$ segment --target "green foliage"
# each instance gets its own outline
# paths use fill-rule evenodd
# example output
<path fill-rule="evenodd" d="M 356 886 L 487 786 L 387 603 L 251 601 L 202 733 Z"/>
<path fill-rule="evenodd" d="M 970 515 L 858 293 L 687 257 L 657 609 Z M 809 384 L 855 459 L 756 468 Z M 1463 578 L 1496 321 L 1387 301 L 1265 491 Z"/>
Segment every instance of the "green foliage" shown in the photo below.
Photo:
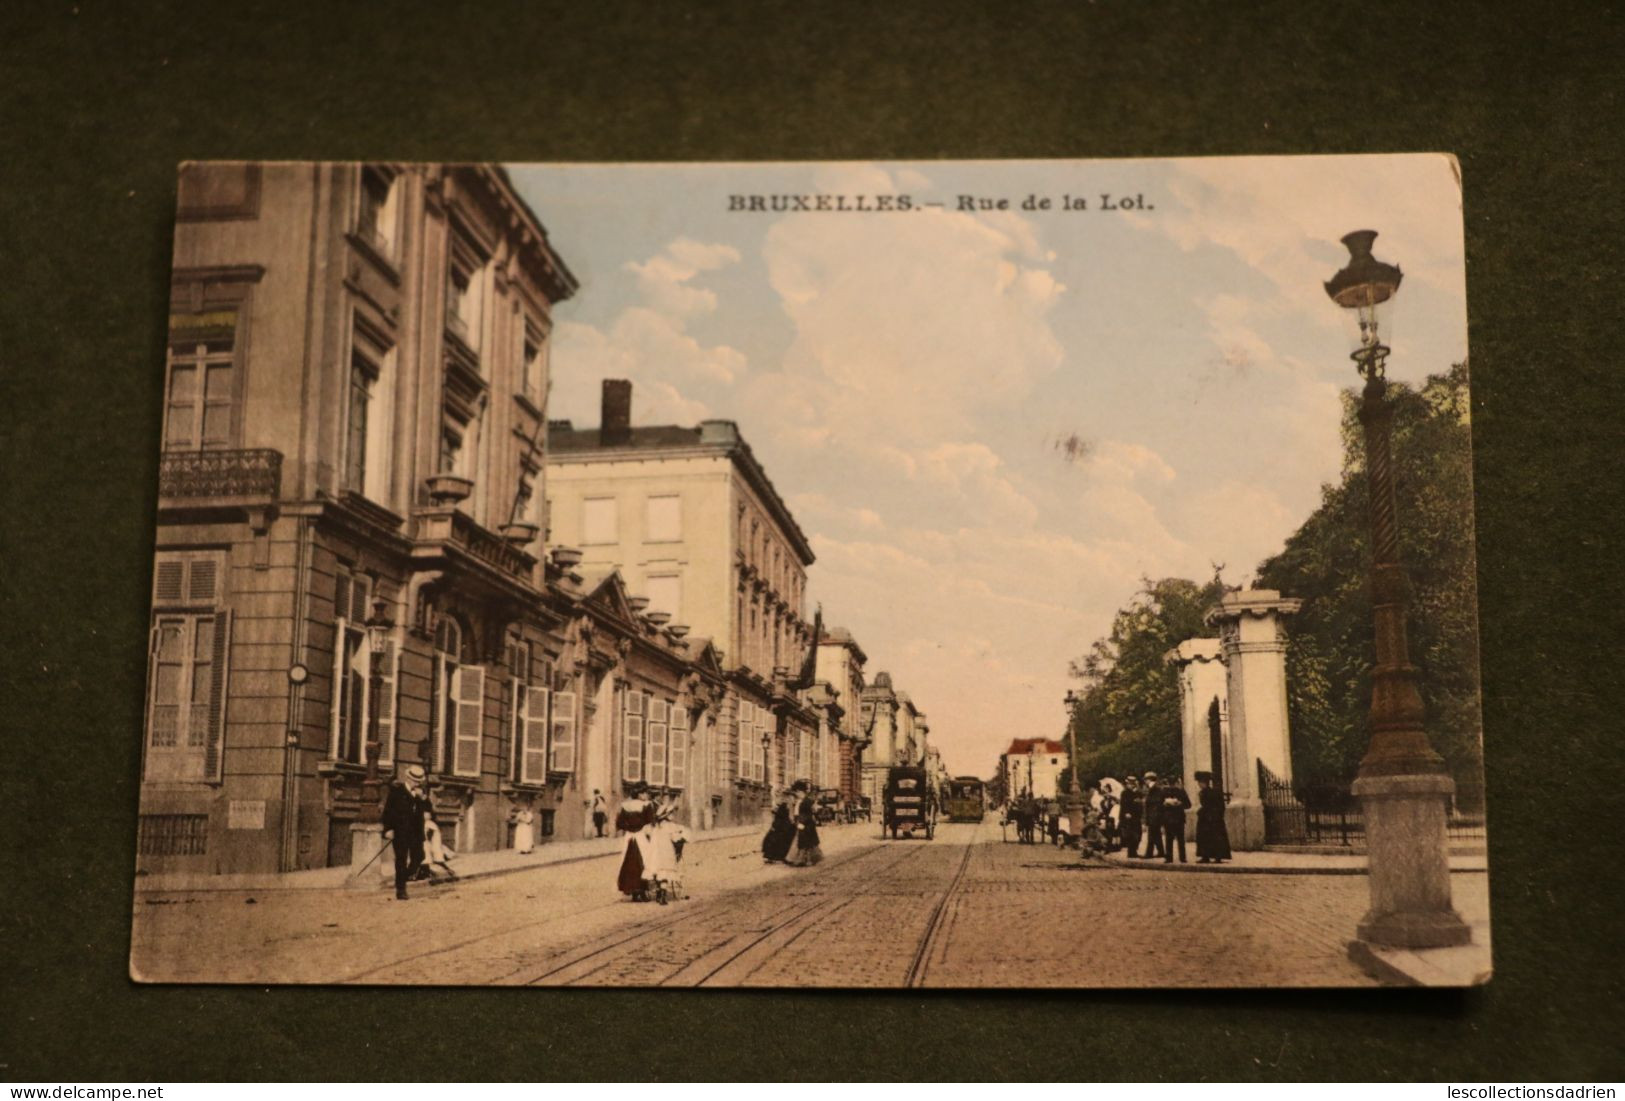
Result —
<path fill-rule="evenodd" d="M 1392 382 L 1388 393 L 1395 412 L 1392 440 L 1403 561 L 1412 585 L 1409 627 L 1411 659 L 1419 667 L 1429 738 L 1460 780 L 1478 783 L 1481 766 L 1467 367 L 1458 365 L 1415 389 Z M 1340 484 L 1323 486 L 1321 503 L 1278 552 L 1259 566 L 1257 584 L 1305 601 L 1300 613 L 1286 622 L 1288 695 L 1295 778 L 1302 784 L 1345 784 L 1352 779 L 1369 740 L 1367 724 L 1373 651 L 1369 574 L 1368 496 L 1357 393 L 1344 393 L 1344 469 Z M 1185 639 L 1212 635 L 1201 617 L 1224 593 L 1221 583 L 1168 578 L 1145 584 L 1133 601 L 1116 615 L 1110 633 L 1070 666 L 1082 689 L 1069 726 L 1077 738 L 1080 774 L 1085 780 L 1150 770 L 1180 771 L 1178 675 L 1162 656 Z"/>
<path fill-rule="evenodd" d="M 1391 382 L 1388 396 L 1394 407 L 1393 450 L 1401 540 L 1400 553 L 1411 583 L 1409 632 L 1411 659 L 1419 669 L 1429 738 L 1460 778 L 1476 783 L 1480 766 L 1473 531 L 1466 365 L 1457 365 L 1443 375 L 1430 376 L 1418 390 Z M 1374 659 L 1368 582 L 1369 546 L 1368 491 L 1356 393 L 1344 393 L 1344 475 L 1339 485 L 1323 487 L 1322 503 L 1277 554 L 1260 565 L 1259 584 L 1305 600 L 1301 613 L 1288 621 L 1287 676 L 1295 776 L 1303 783 L 1344 783 L 1351 779 L 1368 742 L 1369 670 Z"/>
<path fill-rule="evenodd" d="M 1082 682 L 1083 692 L 1072 713 L 1072 732 L 1076 734 L 1081 775 L 1085 780 L 1129 771 L 1177 769 L 1180 753 L 1178 673 L 1165 661 L 1165 653 L 1187 639 L 1212 634 L 1203 622 L 1203 613 L 1217 601 L 1223 590 L 1217 578 L 1205 585 L 1178 577 L 1154 581 L 1147 579 L 1131 604 L 1117 613 L 1109 636 L 1096 642 L 1087 655 L 1072 663 L 1071 674 Z"/>

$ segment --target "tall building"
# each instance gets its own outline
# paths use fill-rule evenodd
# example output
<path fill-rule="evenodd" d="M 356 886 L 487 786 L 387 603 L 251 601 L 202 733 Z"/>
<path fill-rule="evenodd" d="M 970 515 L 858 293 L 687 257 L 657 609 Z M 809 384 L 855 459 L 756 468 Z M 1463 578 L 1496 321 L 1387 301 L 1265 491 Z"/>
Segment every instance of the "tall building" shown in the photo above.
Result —
<path fill-rule="evenodd" d="M 713 649 L 639 613 L 615 576 L 587 585 L 568 554 L 542 559 L 546 401 L 553 308 L 577 289 L 541 222 L 494 165 L 190 164 L 181 170 L 175 238 L 138 853 L 145 871 L 271 872 L 351 863 L 355 836 L 368 841 L 368 760 L 386 777 L 413 764 L 425 768 L 436 813 L 458 851 L 506 847 L 518 808 L 535 811 L 543 838 L 583 835 L 591 790 L 583 765 L 633 725 L 637 772 L 679 792 L 687 785 L 689 749 L 723 691 Z"/>
<path fill-rule="evenodd" d="M 863 757 L 860 773 L 861 791 L 879 806 L 888 770 L 895 766 L 920 766 L 924 764 L 929 730 L 925 714 L 917 708 L 908 694 L 894 688 L 890 674 L 884 671 L 877 673 L 872 683 L 860 692 L 864 728 L 868 733 L 869 744 Z"/>
<path fill-rule="evenodd" d="M 862 772 L 865 748 L 870 744 L 871 730 L 862 705 L 862 694 L 866 686 L 864 672 L 867 656 L 849 631 L 839 626 L 823 630 L 818 644 L 816 673 L 818 680 L 829 685 L 842 709 L 836 746 L 837 765 L 831 786 L 837 787 L 846 801 L 854 801 L 863 793 Z"/>
<path fill-rule="evenodd" d="M 562 419 L 548 422 L 550 538 L 581 552 L 583 571 L 617 569 L 650 612 L 711 639 L 721 653 L 729 684 L 716 737 L 704 770 L 704 792 L 694 791 L 713 822 L 755 821 L 795 779 L 818 783 L 832 772 L 829 708 L 816 706 L 800 690 L 812 686 L 806 669 L 812 627 L 804 618 L 805 571 L 815 558 L 806 538 L 733 421 L 707 420 L 696 426 L 633 426 L 631 382 L 604 380 L 600 425 L 581 429 Z"/>

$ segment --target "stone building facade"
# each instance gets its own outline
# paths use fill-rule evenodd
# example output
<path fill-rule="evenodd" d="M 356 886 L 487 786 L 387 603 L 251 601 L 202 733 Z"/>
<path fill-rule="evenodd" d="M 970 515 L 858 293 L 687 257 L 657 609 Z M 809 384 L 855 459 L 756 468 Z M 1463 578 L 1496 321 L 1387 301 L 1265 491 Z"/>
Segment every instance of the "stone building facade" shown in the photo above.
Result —
<path fill-rule="evenodd" d="M 830 786 L 838 788 L 844 801 L 853 802 L 863 793 L 862 774 L 865 750 L 871 739 L 870 721 L 866 721 L 861 696 L 866 686 L 864 672 L 867 656 L 849 631 L 839 626 L 823 629 L 818 643 L 816 673 L 819 681 L 829 686 L 842 710 L 838 730 L 836 767 Z"/>
<path fill-rule="evenodd" d="M 370 744 L 384 776 L 415 763 L 428 771 L 435 812 L 457 850 L 505 848 L 517 807 L 534 809 L 542 837 L 581 836 L 593 779 L 587 765 L 629 713 L 663 729 L 638 740 L 639 771 L 683 788 L 691 733 L 713 722 L 726 692 L 716 652 L 630 604 L 618 577 L 590 586 L 571 555 L 542 556 L 549 345 L 553 310 L 577 285 L 535 214 L 495 166 L 351 164 L 184 165 L 176 226 L 138 851 L 145 871 L 266 872 L 351 863 Z M 370 620 L 385 641 L 376 657 L 367 639 Z"/>
<path fill-rule="evenodd" d="M 834 773 L 836 742 L 830 700 L 808 693 L 812 679 L 803 676 L 813 632 L 804 617 L 806 570 L 815 559 L 806 538 L 734 423 L 715 419 L 693 427 L 632 425 L 632 384 L 623 380 L 604 380 L 600 426 L 579 429 L 568 421 L 550 421 L 548 513 L 552 542 L 580 549 L 583 570 L 619 570 L 638 603 L 659 620 L 709 638 L 721 655 L 727 686 L 699 787 L 690 792 L 690 811 L 697 825 L 755 822 L 800 778 L 819 786 Z M 611 781 L 631 783 L 624 773 Z"/>

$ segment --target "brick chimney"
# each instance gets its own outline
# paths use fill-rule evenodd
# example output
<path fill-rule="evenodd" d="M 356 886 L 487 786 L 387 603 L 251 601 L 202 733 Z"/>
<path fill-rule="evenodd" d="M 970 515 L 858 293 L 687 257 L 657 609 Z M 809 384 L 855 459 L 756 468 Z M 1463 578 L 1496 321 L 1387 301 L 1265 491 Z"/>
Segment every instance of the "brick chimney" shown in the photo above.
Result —
<path fill-rule="evenodd" d="M 600 445 L 605 447 L 626 445 L 631 440 L 632 382 L 624 379 L 605 379 L 602 384 L 600 434 Z"/>

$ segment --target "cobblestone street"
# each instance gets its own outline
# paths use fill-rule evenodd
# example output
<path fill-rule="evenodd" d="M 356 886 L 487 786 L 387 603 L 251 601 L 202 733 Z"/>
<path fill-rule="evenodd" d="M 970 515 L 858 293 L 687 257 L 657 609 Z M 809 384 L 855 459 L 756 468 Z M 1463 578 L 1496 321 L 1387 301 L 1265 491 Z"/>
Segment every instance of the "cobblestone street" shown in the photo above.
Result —
<path fill-rule="evenodd" d="M 616 858 L 598 858 L 418 891 L 404 904 L 382 891 L 288 891 L 145 894 L 137 897 L 132 965 L 136 977 L 154 981 L 584 985 L 961 986 L 1346 986 L 1372 983 L 1346 956 L 1345 945 L 1368 900 L 1362 875 L 1171 874 L 1157 869 L 1080 866 L 1075 853 L 1004 842 L 990 822 L 940 827 L 935 841 L 882 842 L 863 824 L 826 829 L 824 864 L 810 870 L 761 863 L 753 836 L 692 845 L 684 865 L 691 897 L 667 906 L 628 903 L 613 890 Z M 1458 907 L 1470 919 L 1486 905 L 1484 875 L 1454 876 Z"/>

